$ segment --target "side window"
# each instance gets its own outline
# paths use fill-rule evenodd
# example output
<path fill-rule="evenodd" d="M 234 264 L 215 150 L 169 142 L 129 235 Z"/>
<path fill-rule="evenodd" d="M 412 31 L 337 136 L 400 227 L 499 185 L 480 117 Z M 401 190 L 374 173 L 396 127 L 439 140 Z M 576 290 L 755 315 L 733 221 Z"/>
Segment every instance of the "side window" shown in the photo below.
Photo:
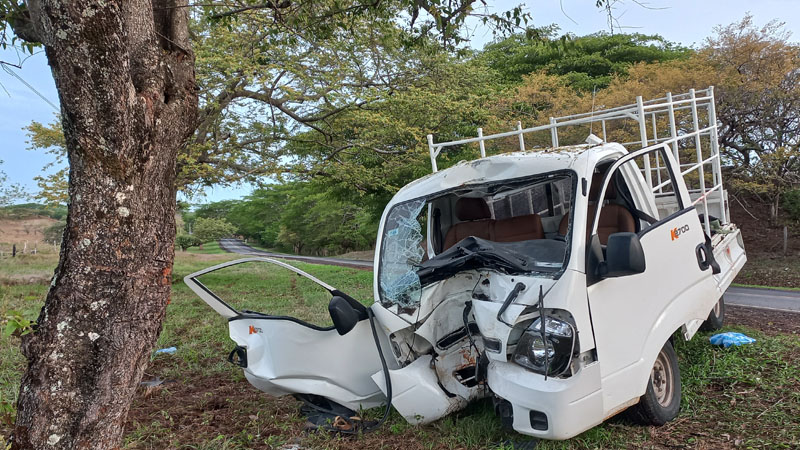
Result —
<path fill-rule="evenodd" d="M 552 194 L 554 215 L 561 216 L 565 214 L 571 210 L 570 202 L 572 197 L 572 185 L 571 180 L 565 179 L 556 181 L 552 185 Z"/>
<path fill-rule="evenodd" d="M 605 195 L 601 207 L 597 230 L 600 237 L 601 244 L 605 245 L 609 235 L 618 232 L 638 232 L 651 226 L 656 222 L 664 219 L 670 215 L 681 210 L 684 206 L 678 193 L 679 191 L 661 148 L 630 159 L 618 167 L 608 180 Z"/>

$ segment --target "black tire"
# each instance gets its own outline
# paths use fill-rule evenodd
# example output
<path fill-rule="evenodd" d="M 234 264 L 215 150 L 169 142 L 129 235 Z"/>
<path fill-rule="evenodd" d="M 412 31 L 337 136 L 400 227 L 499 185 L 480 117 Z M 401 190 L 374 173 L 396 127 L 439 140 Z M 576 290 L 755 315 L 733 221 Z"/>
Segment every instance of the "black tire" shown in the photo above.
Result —
<path fill-rule="evenodd" d="M 722 328 L 724 324 L 725 312 L 725 308 L 724 297 L 720 297 L 720 298 L 713 308 L 709 314 L 708 318 L 703 323 L 700 328 L 700 331 L 716 331 Z"/>
<path fill-rule="evenodd" d="M 628 416 L 635 422 L 645 425 L 661 426 L 677 417 L 680 409 L 681 395 L 681 382 L 677 356 L 672 345 L 668 340 L 662 348 L 655 362 L 648 381 L 647 389 L 644 395 L 640 397 L 639 403 L 630 408 Z"/>

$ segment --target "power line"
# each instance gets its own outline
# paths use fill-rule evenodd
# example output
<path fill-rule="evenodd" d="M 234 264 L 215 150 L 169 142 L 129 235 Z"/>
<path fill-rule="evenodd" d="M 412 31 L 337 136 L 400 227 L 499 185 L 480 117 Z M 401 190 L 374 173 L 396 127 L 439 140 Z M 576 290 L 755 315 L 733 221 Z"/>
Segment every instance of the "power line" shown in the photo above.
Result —
<path fill-rule="evenodd" d="M 0 61 L 0 67 L 2 67 L 4 71 L 18 80 L 22 83 L 29 89 L 54 109 L 55 112 L 59 113 L 60 111 L 59 107 L 52 102 L 25 80 L 11 69 L 9 68 L 7 63 Z"/>

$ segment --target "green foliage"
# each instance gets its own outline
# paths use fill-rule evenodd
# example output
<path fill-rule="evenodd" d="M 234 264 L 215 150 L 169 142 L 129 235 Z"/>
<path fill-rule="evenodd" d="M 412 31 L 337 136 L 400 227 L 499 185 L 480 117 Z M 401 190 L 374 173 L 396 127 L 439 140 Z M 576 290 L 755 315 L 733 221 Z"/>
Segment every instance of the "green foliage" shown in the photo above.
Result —
<path fill-rule="evenodd" d="M 36 324 L 35 320 L 30 319 L 20 312 L 15 310 L 9 310 L 4 314 L 3 321 L 3 333 L 5 337 L 14 336 L 20 337 L 33 332 Z"/>
<path fill-rule="evenodd" d="M 49 243 L 56 242 L 61 242 L 66 224 L 66 222 L 60 222 L 50 226 L 43 230 L 44 240 Z"/>
<path fill-rule="evenodd" d="M 47 125 L 34 121 L 25 128 L 28 138 L 28 150 L 35 151 L 42 150 L 53 156 L 53 160 L 44 166 L 42 170 L 44 172 L 51 168 L 58 166 L 64 166 L 67 158 L 67 148 L 60 121 L 60 117 L 56 116 L 56 120 Z M 33 198 L 49 205 L 60 205 L 68 202 L 68 167 L 63 167 L 52 174 L 46 174 L 34 177 L 40 190 Z"/>
<path fill-rule="evenodd" d="M 235 227 L 223 218 L 202 218 L 202 217 L 195 220 L 193 234 L 202 243 L 214 241 L 233 235 L 236 231 Z"/>
<path fill-rule="evenodd" d="M 217 215 L 235 226 L 237 234 L 257 242 L 265 247 L 306 254 L 336 254 L 372 248 L 377 232 L 377 220 L 381 210 L 373 209 L 353 196 L 341 196 L 342 192 L 318 182 L 294 182 L 267 186 L 256 190 L 241 201 L 231 202 L 227 201 L 210 203 L 197 208 L 195 212 L 198 216 L 194 229 L 196 235 L 201 222 Z"/>
<path fill-rule="evenodd" d="M 175 243 L 182 251 L 186 251 L 190 247 L 202 245 L 203 241 L 194 235 L 184 234 L 178 234 Z"/>
<path fill-rule="evenodd" d="M 525 75 L 542 70 L 548 74 L 564 76 L 572 87 L 579 90 L 587 91 L 608 86 L 614 75 L 627 75 L 627 70 L 632 64 L 641 62 L 652 63 L 684 58 L 690 55 L 690 50 L 667 41 L 658 35 L 630 34 L 610 34 L 602 32 L 580 37 L 569 34 L 556 37 L 557 27 L 552 26 L 524 34 L 516 34 L 503 40 L 488 44 L 480 56 L 490 68 L 497 70 L 506 82 L 520 82 Z"/>
<path fill-rule="evenodd" d="M 782 206 L 789 215 L 791 219 L 796 220 L 800 220 L 800 189 L 794 189 L 786 192 L 783 196 L 782 202 Z"/>
<path fill-rule="evenodd" d="M 7 175 L 2 171 L 0 171 L 0 207 L 4 207 L 10 205 L 16 201 L 25 199 L 28 197 L 21 185 L 15 184 L 11 184 L 7 182 Z M 0 159 L 0 166 L 4 162 Z"/>
<path fill-rule="evenodd" d="M 0 217 L 15 219 L 21 219 L 30 218 L 36 216 L 44 216 L 59 220 L 63 220 L 67 214 L 67 207 L 62 205 L 55 206 L 51 206 L 34 203 L 24 203 L 0 207 Z"/>

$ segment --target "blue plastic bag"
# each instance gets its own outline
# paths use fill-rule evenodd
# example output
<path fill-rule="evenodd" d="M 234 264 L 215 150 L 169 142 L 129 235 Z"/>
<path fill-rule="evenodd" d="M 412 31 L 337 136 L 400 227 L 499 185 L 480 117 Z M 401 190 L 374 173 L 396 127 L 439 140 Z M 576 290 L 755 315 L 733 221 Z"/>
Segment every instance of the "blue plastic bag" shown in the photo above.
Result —
<path fill-rule="evenodd" d="M 160 349 L 155 351 L 155 354 L 162 354 L 160 353 L 169 354 L 174 354 L 177 350 L 177 348 L 175 347 L 170 347 L 168 348 Z"/>
<path fill-rule="evenodd" d="M 738 346 L 755 342 L 756 340 L 741 333 L 733 332 L 726 332 L 713 335 L 709 338 L 711 345 L 721 345 L 726 348 L 732 346 Z"/>

